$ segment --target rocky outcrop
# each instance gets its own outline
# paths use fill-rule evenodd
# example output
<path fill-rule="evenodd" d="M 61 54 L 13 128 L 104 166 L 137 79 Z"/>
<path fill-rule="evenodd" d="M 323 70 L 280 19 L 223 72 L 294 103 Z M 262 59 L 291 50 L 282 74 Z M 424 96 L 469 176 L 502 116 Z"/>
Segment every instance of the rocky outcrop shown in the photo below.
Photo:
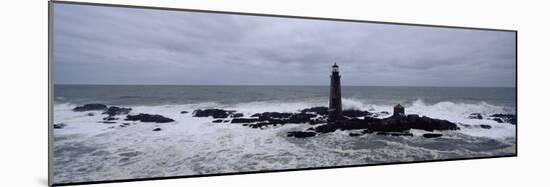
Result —
<path fill-rule="evenodd" d="M 435 138 L 443 136 L 441 135 L 443 134 L 430 133 L 426 133 L 422 135 L 424 136 L 422 137 L 429 138 Z"/>
<path fill-rule="evenodd" d="M 193 116 L 196 117 L 205 117 L 222 118 L 226 118 L 231 114 L 235 113 L 236 112 L 231 110 L 213 109 L 209 109 L 199 110 L 201 109 L 193 111 Z"/>
<path fill-rule="evenodd" d="M 513 114 L 494 114 L 490 116 L 492 120 L 497 121 L 499 123 L 509 123 L 515 125 L 517 124 L 517 116 Z"/>
<path fill-rule="evenodd" d="M 190 112 L 187 111 L 181 111 L 180 114 L 186 114 Z"/>
<path fill-rule="evenodd" d="M 165 123 L 172 122 L 175 120 L 159 115 L 147 114 L 141 113 L 137 115 L 127 115 L 125 120 L 128 121 L 137 121 L 146 122 Z"/>
<path fill-rule="evenodd" d="M 312 119 L 317 116 L 316 114 L 306 113 L 291 113 L 269 112 L 265 112 L 263 113 L 257 113 L 250 116 L 256 118 L 236 118 L 232 119 L 231 123 L 246 123 L 245 127 L 248 126 L 254 128 L 261 128 L 272 125 L 275 126 L 277 125 L 294 124 L 306 123 L 311 124 L 318 124 L 324 121 L 317 119 Z"/>
<path fill-rule="evenodd" d="M 245 115 L 242 113 L 235 113 L 230 116 L 233 118 L 237 118 L 242 117 Z"/>
<path fill-rule="evenodd" d="M 290 131 L 292 132 L 288 132 L 287 135 L 289 137 L 304 138 L 309 137 L 316 136 L 317 133 L 313 132 L 301 131 Z"/>
<path fill-rule="evenodd" d="M 221 123 L 228 120 L 233 124 L 241 124 L 253 128 L 264 128 L 269 126 L 273 126 L 289 124 L 306 124 L 317 125 L 310 128 L 306 131 L 296 131 L 288 132 L 287 136 L 303 138 L 307 137 L 314 136 L 318 133 L 326 133 L 333 132 L 337 130 L 364 130 L 359 132 L 352 132 L 348 134 L 351 136 L 359 136 L 366 133 L 375 133 L 379 135 L 396 136 L 414 136 L 408 130 L 415 129 L 428 131 L 441 130 L 458 130 L 460 129 L 456 124 L 446 120 L 436 119 L 412 114 L 408 115 L 397 115 L 381 119 L 372 116 L 380 116 L 389 115 L 388 111 L 377 113 L 359 110 L 343 110 L 343 119 L 332 122 L 327 122 L 328 114 L 328 107 L 314 107 L 301 110 L 295 113 L 289 112 L 270 112 L 256 113 L 244 118 L 243 114 L 231 110 L 215 109 L 195 110 L 192 116 L 199 117 L 228 118 L 229 119 L 218 119 L 211 122 L 216 123 Z M 490 128 L 483 125 L 482 128 Z"/>
<path fill-rule="evenodd" d="M 75 108 L 72 110 L 76 112 L 93 111 L 102 111 L 107 109 L 107 106 L 103 104 L 86 104 L 84 105 L 75 107 Z"/>
<path fill-rule="evenodd" d="M 344 110 L 343 112 L 342 110 L 342 115 L 349 118 L 354 118 L 366 116 L 371 115 L 371 113 L 367 111 L 355 110 Z"/>
<path fill-rule="evenodd" d="M 108 109 L 101 114 L 107 114 L 108 116 L 125 115 L 129 113 L 132 109 L 130 108 L 126 108 L 114 106 L 109 106 L 111 107 L 107 108 Z"/>
<path fill-rule="evenodd" d="M 257 118 L 234 118 L 236 119 L 232 119 L 230 123 L 251 123 L 255 122 L 264 121 Z"/>
<path fill-rule="evenodd" d="M 380 119 L 370 117 L 366 117 L 363 119 L 355 119 L 342 120 L 335 122 L 330 123 L 316 127 L 315 130 L 316 132 L 325 133 L 332 132 L 336 130 L 343 130 L 366 129 L 370 132 L 400 132 L 407 131 L 411 129 L 417 129 L 429 131 L 440 130 L 459 130 L 460 128 L 455 124 L 446 120 L 435 119 L 423 116 L 423 117 L 416 115 L 409 115 L 405 116 L 393 116 L 388 118 Z"/>
<path fill-rule="evenodd" d="M 61 129 L 67 126 L 65 123 L 54 123 L 53 126 L 54 129 Z"/>
<path fill-rule="evenodd" d="M 153 131 L 161 131 L 163 129 L 159 128 L 154 128 Z"/>
<path fill-rule="evenodd" d="M 115 117 L 109 116 L 102 119 L 105 121 L 110 121 L 116 120 L 120 119 Z"/>
<path fill-rule="evenodd" d="M 473 119 L 483 119 L 482 115 L 479 113 L 473 113 L 469 115 L 468 118 Z"/>
<path fill-rule="evenodd" d="M 489 125 L 482 124 L 478 126 L 482 127 L 481 128 L 485 129 L 489 129 L 493 128 Z"/>

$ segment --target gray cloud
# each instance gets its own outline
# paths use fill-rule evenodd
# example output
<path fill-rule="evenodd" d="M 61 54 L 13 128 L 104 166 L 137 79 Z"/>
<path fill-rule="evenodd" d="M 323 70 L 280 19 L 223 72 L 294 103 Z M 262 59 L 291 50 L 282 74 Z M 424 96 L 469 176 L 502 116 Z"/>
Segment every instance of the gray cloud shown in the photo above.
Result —
<path fill-rule="evenodd" d="M 281 18 L 174 11 L 59 4 L 54 5 L 54 82 L 60 84 L 203 84 L 306 85 L 327 85 L 331 63 L 340 63 L 343 85 L 431 86 L 515 86 L 515 33 L 509 32 L 379 24 Z"/>

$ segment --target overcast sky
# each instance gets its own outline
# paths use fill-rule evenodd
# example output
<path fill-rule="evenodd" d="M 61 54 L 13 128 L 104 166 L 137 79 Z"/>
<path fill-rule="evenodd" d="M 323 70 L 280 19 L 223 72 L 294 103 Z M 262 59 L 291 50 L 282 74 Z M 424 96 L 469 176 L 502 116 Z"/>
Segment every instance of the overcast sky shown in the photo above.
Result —
<path fill-rule="evenodd" d="M 509 32 L 361 23 L 219 14 L 190 12 L 61 4 L 55 4 L 54 11 L 53 44 L 54 84 L 134 84 L 229 85 L 328 85 L 331 65 L 335 62 L 340 65 L 343 85 L 418 86 L 515 86 L 515 33 Z"/>

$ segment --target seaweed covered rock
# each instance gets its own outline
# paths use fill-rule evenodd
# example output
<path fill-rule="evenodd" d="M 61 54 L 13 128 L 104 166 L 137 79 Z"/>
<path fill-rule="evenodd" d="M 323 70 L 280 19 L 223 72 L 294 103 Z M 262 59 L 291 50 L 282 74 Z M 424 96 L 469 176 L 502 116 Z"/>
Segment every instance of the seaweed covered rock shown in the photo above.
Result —
<path fill-rule="evenodd" d="M 147 122 L 164 123 L 173 122 L 174 120 L 170 118 L 165 117 L 161 115 L 157 115 L 140 113 L 141 114 L 135 115 L 127 115 L 125 120 L 128 121 L 136 121 Z"/>
<path fill-rule="evenodd" d="M 84 105 L 75 107 L 74 109 L 73 107 L 73 111 L 77 112 L 92 111 L 102 111 L 107 109 L 107 106 L 103 104 L 86 104 Z"/>

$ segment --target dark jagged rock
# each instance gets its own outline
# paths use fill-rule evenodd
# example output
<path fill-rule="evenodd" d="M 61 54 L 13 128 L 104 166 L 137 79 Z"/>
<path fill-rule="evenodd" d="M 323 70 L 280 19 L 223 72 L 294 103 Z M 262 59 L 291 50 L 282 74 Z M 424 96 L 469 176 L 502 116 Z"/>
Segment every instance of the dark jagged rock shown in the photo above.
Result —
<path fill-rule="evenodd" d="M 82 106 L 78 106 L 73 109 L 73 111 L 78 112 L 91 111 L 95 111 L 100 110 L 98 111 L 106 110 L 107 108 L 107 106 L 103 104 L 86 104 Z"/>
<path fill-rule="evenodd" d="M 315 132 L 311 132 L 297 131 L 290 131 L 292 132 L 288 132 L 287 135 L 289 137 L 303 138 L 315 136 L 316 134 Z"/>
<path fill-rule="evenodd" d="M 303 113 L 313 113 L 324 116 L 328 115 L 328 107 L 314 107 L 310 108 L 304 109 L 299 112 Z"/>
<path fill-rule="evenodd" d="M 473 113 L 469 115 L 468 118 L 473 119 L 483 119 L 482 115 L 479 113 Z"/>
<path fill-rule="evenodd" d="M 407 131 L 411 129 L 417 129 L 429 131 L 438 130 L 459 130 L 459 127 L 455 124 L 446 120 L 434 119 L 427 117 L 421 117 L 417 115 L 409 115 L 405 116 L 393 116 L 388 118 L 380 119 L 369 117 L 365 117 L 365 119 L 355 119 L 343 120 L 322 125 L 315 128 L 315 131 L 322 133 L 332 132 L 339 129 L 342 130 L 367 129 L 371 132 L 402 132 Z"/>
<path fill-rule="evenodd" d="M 327 120 L 325 119 L 312 119 L 307 122 L 311 125 L 321 124 L 323 123 L 327 123 Z"/>
<path fill-rule="evenodd" d="M 429 131 L 438 130 L 460 130 L 460 129 L 456 124 L 446 120 L 436 119 L 430 118 L 425 116 L 421 117 L 417 115 L 407 115 L 407 119 L 405 123 L 409 123 L 413 129 L 417 129 Z"/>
<path fill-rule="evenodd" d="M 217 109 L 208 109 L 200 110 L 201 109 L 193 111 L 193 116 L 196 117 L 205 117 L 222 118 L 226 118 L 231 114 L 235 112 L 236 111 Z"/>
<path fill-rule="evenodd" d="M 263 129 L 263 128 L 271 125 L 275 126 L 278 124 L 274 124 L 269 122 L 259 122 L 261 123 L 248 124 L 247 126 L 251 127 L 252 128 L 258 128 Z"/>
<path fill-rule="evenodd" d="M 182 111 L 179 113 L 183 114 L 187 114 L 189 112 L 187 111 Z"/>
<path fill-rule="evenodd" d="M 418 129 L 427 131 L 442 130 L 459 130 L 460 128 L 454 123 L 445 120 L 429 118 L 425 116 L 421 117 L 417 115 L 398 115 L 380 119 L 373 116 L 389 115 L 389 112 L 374 113 L 360 110 L 343 110 L 344 118 L 337 121 L 327 122 L 328 112 L 328 107 L 314 107 L 301 110 L 299 113 L 279 112 L 266 112 L 254 114 L 247 118 L 243 117 L 244 115 L 235 111 L 231 111 L 219 109 L 194 110 L 193 116 L 198 117 L 230 118 L 226 119 L 213 120 L 213 123 L 229 122 L 235 124 L 240 124 L 252 128 L 258 128 L 262 129 L 269 126 L 273 126 L 289 124 L 297 124 L 304 123 L 313 125 L 322 124 L 308 129 L 316 132 L 308 132 L 293 131 L 289 136 L 294 136 L 294 132 L 299 136 L 303 133 L 309 134 L 324 133 L 333 132 L 337 130 L 363 130 L 362 133 L 371 133 L 376 132 L 379 134 L 384 134 L 394 136 L 414 136 L 408 132 L 411 129 Z M 359 133 L 350 133 L 350 136 L 354 136 Z"/>
<path fill-rule="evenodd" d="M 105 121 L 110 121 L 117 120 L 120 118 L 111 117 L 113 116 L 109 116 L 102 119 Z"/>
<path fill-rule="evenodd" d="M 517 123 L 517 116 L 513 114 L 494 114 L 490 116 L 493 120 L 498 122 L 501 123 L 508 123 L 516 125 Z"/>
<path fill-rule="evenodd" d="M 256 113 L 250 117 L 258 117 L 256 118 L 234 118 L 230 123 L 253 123 L 251 124 L 245 125 L 254 128 L 262 128 L 266 126 L 272 125 L 274 126 L 279 125 L 283 125 L 291 123 L 295 124 L 304 123 L 314 124 L 318 124 L 323 122 L 322 120 L 318 120 L 312 119 L 318 115 L 306 113 L 291 113 L 269 112 L 265 112 L 263 113 Z"/>
<path fill-rule="evenodd" d="M 65 123 L 54 123 L 53 126 L 54 129 L 61 129 L 67 126 Z"/>
<path fill-rule="evenodd" d="M 106 114 L 110 116 L 120 115 L 127 114 L 133 109 L 129 108 L 126 108 L 114 106 L 110 106 L 106 111 L 101 114 Z"/>
<path fill-rule="evenodd" d="M 383 111 L 381 112 L 380 113 L 380 114 L 387 115 L 391 114 L 387 111 Z"/>
<path fill-rule="evenodd" d="M 257 118 L 234 118 L 236 119 L 232 119 L 231 122 L 232 123 L 249 123 L 263 121 L 265 120 L 261 120 Z"/>
<path fill-rule="evenodd" d="M 86 114 L 88 115 L 86 116 L 95 116 L 95 114 L 91 112 Z"/>
<path fill-rule="evenodd" d="M 424 136 L 422 137 L 429 138 L 433 138 L 440 137 L 443 135 L 441 134 L 430 133 L 426 133 L 422 135 Z"/>
<path fill-rule="evenodd" d="M 342 110 L 342 115 L 346 116 L 347 117 L 354 118 L 361 117 L 369 115 L 371 115 L 371 113 L 367 111 L 355 110 L 344 110 L 343 112 Z"/>
<path fill-rule="evenodd" d="M 128 121 L 136 121 L 147 122 L 164 123 L 173 122 L 174 120 L 160 115 L 156 115 L 140 113 L 141 114 L 135 115 L 127 115 L 125 120 Z"/>
<path fill-rule="evenodd" d="M 163 129 L 159 128 L 155 128 L 155 129 L 152 130 L 154 131 L 161 131 Z"/>
<path fill-rule="evenodd" d="M 313 114 L 301 113 L 296 113 L 298 114 L 293 114 L 286 120 L 284 120 L 284 123 L 309 123 L 311 118 L 316 117 L 317 116 Z"/>
<path fill-rule="evenodd" d="M 493 128 L 489 125 L 488 125 L 483 124 L 479 126 L 482 128 L 486 129 L 490 129 Z"/>
<path fill-rule="evenodd" d="M 292 116 L 293 115 L 292 113 L 288 113 L 272 112 L 265 112 L 263 113 L 257 113 L 252 115 L 251 117 L 258 117 L 259 119 L 266 120 L 277 118 L 276 119 L 284 118 L 288 118 Z"/>
<path fill-rule="evenodd" d="M 118 126 L 120 127 L 124 127 L 132 125 L 129 123 L 124 123 L 120 125 Z"/>
<path fill-rule="evenodd" d="M 233 118 L 237 118 L 242 117 L 245 115 L 242 113 L 235 113 L 230 116 Z"/>

